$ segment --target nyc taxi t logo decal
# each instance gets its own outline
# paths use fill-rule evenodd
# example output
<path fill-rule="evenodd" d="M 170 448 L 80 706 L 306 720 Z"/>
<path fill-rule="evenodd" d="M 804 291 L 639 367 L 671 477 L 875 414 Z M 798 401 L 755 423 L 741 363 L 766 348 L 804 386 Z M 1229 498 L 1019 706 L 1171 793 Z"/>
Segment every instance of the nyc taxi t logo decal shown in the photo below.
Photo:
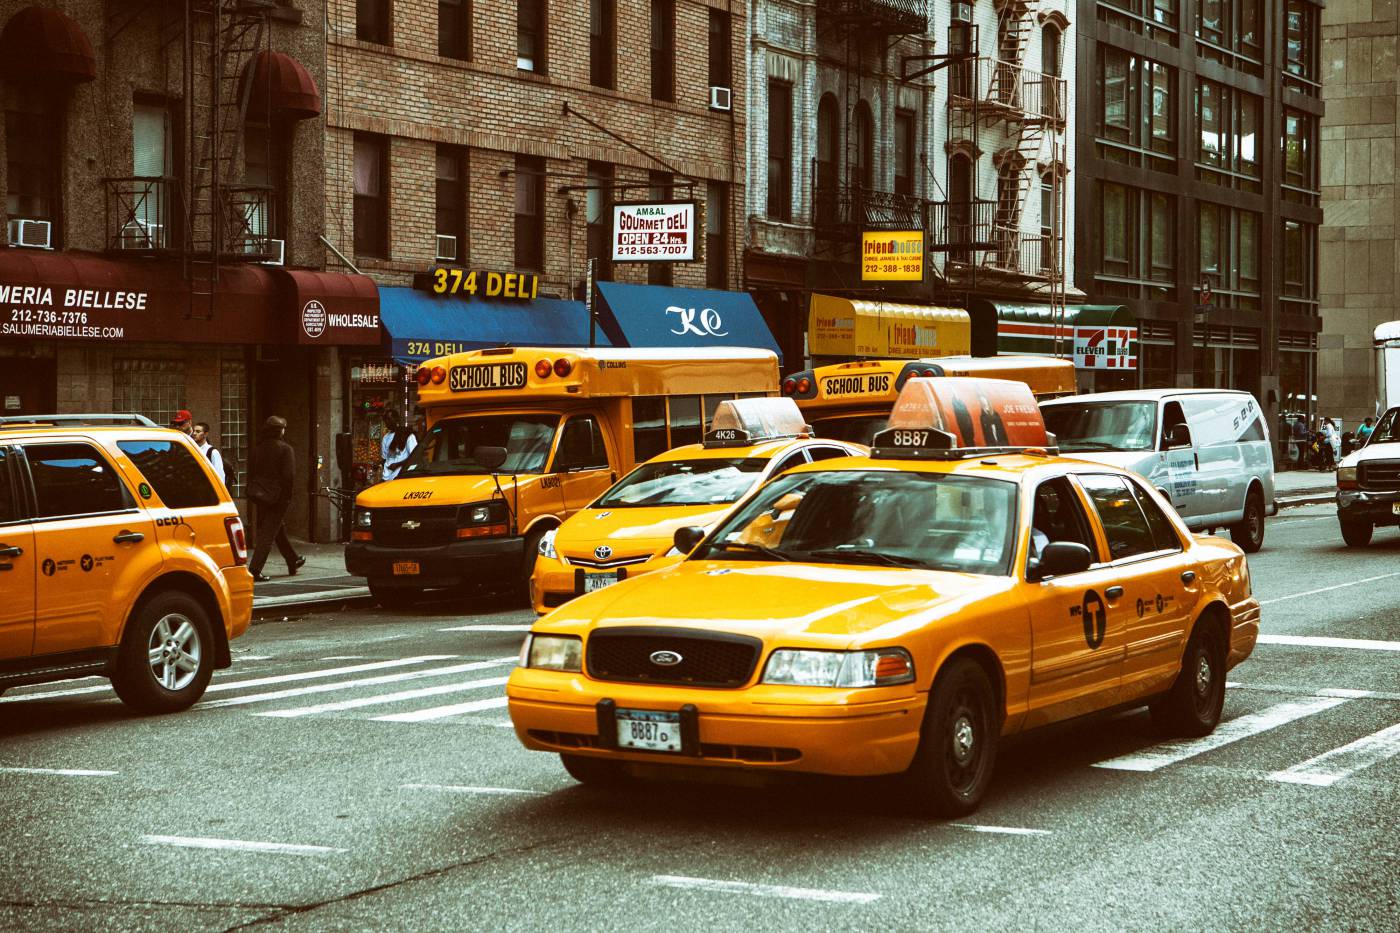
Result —
<path fill-rule="evenodd" d="M 1081 606 L 1070 606 L 1070 615 L 1082 617 L 1086 643 L 1092 649 L 1098 648 L 1103 642 L 1106 631 L 1106 611 L 1104 602 L 1095 590 L 1088 590 L 1084 595 Z"/>

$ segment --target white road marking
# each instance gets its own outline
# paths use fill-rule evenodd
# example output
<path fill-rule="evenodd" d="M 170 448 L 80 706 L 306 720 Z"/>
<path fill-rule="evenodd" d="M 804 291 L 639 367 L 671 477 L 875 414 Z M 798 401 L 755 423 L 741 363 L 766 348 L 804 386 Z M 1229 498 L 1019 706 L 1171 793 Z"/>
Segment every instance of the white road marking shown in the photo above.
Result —
<path fill-rule="evenodd" d="M 1400 724 L 1397 724 L 1288 768 L 1268 775 L 1271 780 L 1322 787 L 1328 787 L 1370 766 L 1400 754 Z"/>
<path fill-rule="evenodd" d="M 291 718 L 358 708 L 365 706 L 391 703 L 456 692 L 464 692 L 492 686 L 503 686 L 508 678 L 488 678 L 471 681 L 439 685 L 387 694 L 332 702 L 308 707 L 272 711 L 256 714 L 265 717 Z"/>
<path fill-rule="evenodd" d="M 322 661 L 334 661 L 357 660 L 361 660 L 366 656 L 332 656 L 319 659 Z"/>
<path fill-rule="evenodd" d="M 1261 606 L 1323 593 L 1349 587 L 1400 576 L 1400 572 L 1394 572 L 1321 588 L 1260 601 Z"/>
<path fill-rule="evenodd" d="M 508 796 L 514 795 L 531 796 L 545 796 L 547 792 L 534 790 L 505 788 L 430 784 L 404 784 L 399 787 L 405 790 L 417 790 L 459 794 L 493 795 Z"/>
<path fill-rule="evenodd" d="M 529 624 L 484 624 L 482 625 L 469 625 L 439 629 L 438 632 L 482 632 L 493 633 L 514 632 L 524 633 L 529 632 L 533 626 Z"/>
<path fill-rule="evenodd" d="M 1391 692 L 1344 688 L 1326 688 L 1314 689 L 1289 685 L 1227 682 L 1227 688 L 1308 696 L 1341 697 L 1347 699 L 1375 699 L 1400 701 L 1400 692 Z"/>
<path fill-rule="evenodd" d="M 234 658 L 235 661 L 258 661 L 273 660 L 274 656 L 254 655 L 240 655 L 236 654 Z M 331 659 L 322 659 L 325 660 L 333 660 Z"/>
<path fill-rule="evenodd" d="M 981 833 L 1007 834 L 1012 835 L 1039 836 L 1050 835 L 1051 831 L 1038 829 L 967 824 L 951 824 L 955 827 Z"/>
<path fill-rule="evenodd" d="M 143 844 L 154 845 L 164 845 L 187 848 L 245 851 L 295 855 L 318 855 L 344 853 L 349 850 L 341 848 L 307 845 L 210 838 L 155 835 L 143 835 L 140 840 Z"/>
<path fill-rule="evenodd" d="M 83 777 L 102 777 L 119 775 L 119 771 L 75 769 L 61 769 L 18 767 L 0 767 L 0 773 L 32 774 Z"/>
<path fill-rule="evenodd" d="M 1094 763 L 1094 767 L 1127 771 L 1152 772 L 1275 728 L 1304 717 L 1332 708 L 1348 701 L 1344 698 L 1322 697 L 1311 697 L 1285 702 L 1220 724 L 1212 734 L 1200 738 L 1164 743 L 1133 753 Z"/>
<path fill-rule="evenodd" d="M 1400 652 L 1400 641 L 1386 641 L 1366 639 L 1357 639 L 1320 636 L 1303 636 L 1275 634 L 1261 634 L 1258 638 L 1258 643 L 1267 644 L 1306 647 L 1336 648 L 1379 651 L 1391 651 Z"/>
<path fill-rule="evenodd" d="M 669 887 L 758 896 L 840 903 L 869 903 L 879 899 L 881 894 L 836 891 L 696 878 L 681 876 L 657 875 L 649 879 L 652 884 Z"/>
<path fill-rule="evenodd" d="M 283 683 L 300 681 L 344 674 L 384 669 L 455 658 L 458 655 L 426 655 L 337 668 L 323 669 L 256 678 L 242 681 L 216 681 L 208 686 L 206 693 L 218 692 Z M 0 697 L 0 704 L 6 703 L 89 694 L 111 690 L 110 684 L 6 697 Z"/>
<path fill-rule="evenodd" d="M 503 696 L 461 704 L 425 709 L 407 713 L 375 717 L 373 721 L 384 722 L 421 722 L 444 718 L 465 713 L 479 712 L 483 710 L 505 707 L 508 702 L 507 697 Z"/>
<path fill-rule="evenodd" d="M 366 686 L 375 686 L 467 672 L 516 663 L 517 657 L 480 661 L 442 667 L 311 685 L 300 687 L 197 703 L 195 709 L 217 708 L 277 700 Z"/>

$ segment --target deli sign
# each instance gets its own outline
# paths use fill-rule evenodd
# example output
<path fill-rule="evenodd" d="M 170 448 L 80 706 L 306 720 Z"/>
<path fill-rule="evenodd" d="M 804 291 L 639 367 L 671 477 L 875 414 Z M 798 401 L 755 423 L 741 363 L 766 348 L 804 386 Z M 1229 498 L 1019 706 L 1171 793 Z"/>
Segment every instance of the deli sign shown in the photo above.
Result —
<path fill-rule="evenodd" d="M 694 202 L 674 203 L 630 203 L 613 205 L 613 215 L 611 259 L 620 262 L 690 262 L 698 259 L 697 246 L 699 213 Z"/>

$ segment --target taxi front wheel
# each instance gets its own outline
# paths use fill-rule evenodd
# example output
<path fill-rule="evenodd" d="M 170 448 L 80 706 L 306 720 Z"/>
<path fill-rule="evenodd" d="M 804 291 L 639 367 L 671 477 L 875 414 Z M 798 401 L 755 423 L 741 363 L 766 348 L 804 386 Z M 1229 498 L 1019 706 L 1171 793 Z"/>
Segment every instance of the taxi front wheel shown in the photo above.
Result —
<path fill-rule="evenodd" d="M 127 706 L 140 712 L 153 714 L 177 712 L 193 705 L 204 693 L 213 672 L 214 647 L 209 620 L 202 606 L 192 596 L 179 592 L 165 592 L 157 595 L 143 604 L 129 626 L 120 648 L 111 679 L 115 691 Z"/>
<path fill-rule="evenodd" d="M 967 657 L 950 662 L 936 680 L 925 715 L 915 759 L 902 777 L 906 798 L 916 811 L 928 816 L 957 817 L 972 813 L 980 803 L 993 773 L 1001 727 L 993 687 L 983 667 Z"/>
<path fill-rule="evenodd" d="M 1183 657 L 1182 668 L 1170 691 L 1149 706 L 1154 723 L 1170 736 L 1201 737 L 1213 732 L 1221 717 L 1224 702 L 1226 657 L 1225 645 L 1219 633 L 1212 625 L 1198 624 L 1190 639 Z"/>
<path fill-rule="evenodd" d="M 1351 547 L 1364 547 L 1370 544 L 1373 535 L 1374 527 L 1372 522 L 1353 519 L 1341 519 L 1340 523 L 1341 533 L 1346 544 Z"/>

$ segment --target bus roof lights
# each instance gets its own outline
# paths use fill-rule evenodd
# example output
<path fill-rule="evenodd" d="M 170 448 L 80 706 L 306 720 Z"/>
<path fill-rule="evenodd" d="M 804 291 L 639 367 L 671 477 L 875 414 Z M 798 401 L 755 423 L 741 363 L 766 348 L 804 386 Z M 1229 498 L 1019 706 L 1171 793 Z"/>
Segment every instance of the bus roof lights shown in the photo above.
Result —
<path fill-rule="evenodd" d="M 964 457 L 992 452 L 1018 452 L 1032 450 L 1042 454 L 1053 445 L 1032 392 L 1025 384 L 1008 380 L 955 377 L 911 378 L 901 390 L 890 417 L 889 428 L 874 436 L 873 457 L 903 459 Z"/>
<path fill-rule="evenodd" d="M 554 370 L 554 365 L 547 359 L 541 359 L 535 363 L 535 373 L 538 378 L 543 379 L 548 379 Z"/>
<path fill-rule="evenodd" d="M 553 371 L 558 377 L 563 378 L 567 377 L 572 373 L 573 365 L 567 358 L 558 358 L 553 365 Z"/>
<path fill-rule="evenodd" d="M 810 431 L 793 399 L 764 397 L 727 400 L 721 402 L 712 420 L 709 432 L 705 435 L 704 447 L 727 447 L 748 446 L 765 441 L 808 436 Z"/>
<path fill-rule="evenodd" d="M 431 369 L 428 367 L 420 366 L 415 373 L 415 380 L 420 387 L 428 385 L 431 378 Z"/>
<path fill-rule="evenodd" d="M 441 366 L 436 366 L 431 369 L 430 378 L 431 383 L 435 385 L 441 385 L 445 380 L 447 376 L 447 372 L 445 368 Z"/>

